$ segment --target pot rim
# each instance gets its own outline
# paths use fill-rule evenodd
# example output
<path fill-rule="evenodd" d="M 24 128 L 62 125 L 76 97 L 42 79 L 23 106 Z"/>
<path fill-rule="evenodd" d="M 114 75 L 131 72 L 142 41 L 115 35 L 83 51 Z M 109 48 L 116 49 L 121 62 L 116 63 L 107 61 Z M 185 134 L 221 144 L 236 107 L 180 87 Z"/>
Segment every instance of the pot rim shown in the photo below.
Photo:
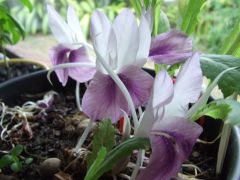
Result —
<path fill-rule="evenodd" d="M 6 60 L 10 63 L 20 63 L 33 64 L 37 65 L 41 67 L 45 70 L 49 69 L 49 66 L 43 62 L 38 61 L 30 59 L 20 58 L 13 58 Z M 3 65 L 4 64 L 4 60 L 1 60 L 0 63 L 0 65 Z"/>

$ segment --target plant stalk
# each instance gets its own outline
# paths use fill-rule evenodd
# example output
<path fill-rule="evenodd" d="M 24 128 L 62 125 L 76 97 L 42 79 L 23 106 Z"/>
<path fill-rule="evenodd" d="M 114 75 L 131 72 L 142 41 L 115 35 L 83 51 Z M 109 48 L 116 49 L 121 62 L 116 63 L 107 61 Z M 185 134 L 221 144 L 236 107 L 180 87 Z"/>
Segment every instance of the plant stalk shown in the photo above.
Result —
<path fill-rule="evenodd" d="M 222 135 L 220 141 L 218 152 L 216 168 L 216 174 L 219 175 L 220 175 L 221 171 L 222 171 L 223 165 L 225 158 L 227 150 L 228 144 L 229 144 L 229 140 L 231 133 L 231 129 L 232 129 L 231 125 L 230 125 L 226 123 L 224 123 L 222 129 Z M 234 93 L 232 97 L 232 99 L 237 101 L 238 93 Z"/>

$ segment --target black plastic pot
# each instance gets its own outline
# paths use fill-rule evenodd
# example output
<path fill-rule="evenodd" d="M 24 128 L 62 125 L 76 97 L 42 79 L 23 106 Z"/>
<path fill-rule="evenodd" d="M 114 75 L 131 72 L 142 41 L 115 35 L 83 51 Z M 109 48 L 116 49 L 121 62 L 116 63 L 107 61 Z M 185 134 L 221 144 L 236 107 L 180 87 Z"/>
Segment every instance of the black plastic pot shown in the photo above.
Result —
<path fill-rule="evenodd" d="M 69 81 L 66 87 L 64 89 L 58 81 L 54 73 L 52 74 L 51 79 L 54 85 L 51 85 L 47 79 L 47 71 L 43 70 L 43 71 L 36 72 L 34 73 L 10 80 L 0 85 L 0 99 L 4 102 L 9 105 L 13 105 L 17 103 L 16 99 L 22 95 L 20 94 L 33 93 L 38 93 L 51 90 L 64 91 L 67 89 L 74 87 L 75 83 L 74 81 Z M 226 158 L 221 176 L 219 179 L 224 180 L 240 180 L 240 131 L 239 127 L 234 127 L 231 134 L 229 147 L 228 148 Z M 215 131 L 213 128 L 218 127 L 213 125 L 209 128 L 211 133 Z M 153 71 L 146 70 L 151 74 L 154 75 Z M 83 88 L 80 89 L 83 90 Z"/>

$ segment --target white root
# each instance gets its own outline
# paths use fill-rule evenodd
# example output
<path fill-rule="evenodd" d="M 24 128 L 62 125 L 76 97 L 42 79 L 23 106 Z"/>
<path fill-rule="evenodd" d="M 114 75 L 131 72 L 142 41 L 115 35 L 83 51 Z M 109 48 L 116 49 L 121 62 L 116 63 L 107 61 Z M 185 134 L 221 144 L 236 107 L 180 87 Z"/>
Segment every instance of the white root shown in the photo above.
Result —
<path fill-rule="evenodd" d="M 28 118 L 33 116 L 37 114 L 45 113 L 46 109 L 46 108 L 41 107 L 39 104 L 40 101 L 43 102 L 47 102 L 51 100 L 53 100 L 53 95 L 57 95 L 59 94 L 53 91 L 48 91 L 44 96 L 42 100 L 36 102 L 29 101 L 25 102 L 22 106 L 16 106 L 12 108 L 7 106 L 2 102 L 1 103 L 1 109 L 0 124 L 1 132 L 0 137 L 2 141 L 4 141 L 9 142 L 8 138 L 10 137 L 12 133 L 17 131 L 21 128 L 26 131 L 29 135 L 30 139 L 32 135 L 32 131 L 30 126 L 28 122 Z M 14 119 L 22 120 L 19 122 L 13 122 L 13 118 Z M 17 124 L 12 124 L 15 123 Z"/>

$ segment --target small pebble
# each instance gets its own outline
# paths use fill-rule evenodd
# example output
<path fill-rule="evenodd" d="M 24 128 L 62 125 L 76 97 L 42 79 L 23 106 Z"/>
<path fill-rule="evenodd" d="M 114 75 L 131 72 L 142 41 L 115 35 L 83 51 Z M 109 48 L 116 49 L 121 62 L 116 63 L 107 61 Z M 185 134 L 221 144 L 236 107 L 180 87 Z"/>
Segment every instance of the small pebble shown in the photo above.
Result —
<path fill-rule="evenodd" d="M 49 158 L 45 160 L 45 162 L 44 160 L 40 166 L 39 172 L 42 177 L 48 177 L 52 176 L 59 171 L 61 163 L 61 160 L 57 158 Z"/>

